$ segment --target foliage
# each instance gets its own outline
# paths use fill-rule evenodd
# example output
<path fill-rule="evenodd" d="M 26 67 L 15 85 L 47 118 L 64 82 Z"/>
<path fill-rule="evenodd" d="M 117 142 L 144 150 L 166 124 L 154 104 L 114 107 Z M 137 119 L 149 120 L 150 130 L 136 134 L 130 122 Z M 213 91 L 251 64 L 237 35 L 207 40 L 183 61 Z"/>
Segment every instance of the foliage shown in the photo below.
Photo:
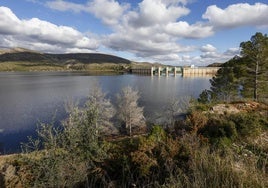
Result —
<path fill-rule="evenodd" d="M 263 35 L 262 33 L 256 33 L 255 35 L 251 37 L 250 41 L 243 42 L 240 44 L 241 50 L 241 55 L 246 58 L 250 60 L 248 65 L 247 66 L 247 71 L 248 77 L 250 77 L 254 79 L 247 80 L 251 85 L 250 89 L 253 90 L 253 96 L 254 100 L 258 100 L 261 97 L 267 97 L 267 93 L 268 89 L 267 90 L 268 74 L 268 39 L 267 35 Z"/>
<path fill-rule="evenodd" d="M 268 95 L 268 89 L 267 85 L 268 81 L 268 36 L 261 33 L 257 33 L 248 41 L 240 43 L 241 51 L 240 57 L 236 56 L 232 59 L 222 65 L 215 76 L 210 80 L 211 86 L 210 90 L 203 91 L 199 97 L 199 101 L 203 103 L 208 103 L 211 101 L 222 101 L 229 102 L 232 100 L 240 100 L 243 98 L 248 98 L 260 101 L 267 101 Z"/>
<path fill-rule="evenodd" d="M 234 123 L 237 131 L 241 136 L 243 136 L 258 135 L 261 131 L 263 127 L 262 126 L 262 122 L 261 124 L 262 119 L 259 114 L 253 113 L 240 113 L 238 114 L 233 114 L 228 117 L 228 119 Z"/>
<path fill-rule="evenodd" d="M 208 121 L 208 117 L 204 114 L 199 111 L 194 111 L 190 113 L 187 117 L 186 121 L 190 131 L 191 132 L 194 134 L 197 134 L 197 131 L 206 125 Z"/>
<path fill-rule="evenodd" d="M 211 100 L 210 91 L 206 89 L 203 91 L 202 92 L 199 96 L 198 101 L 200 103 L 201 103 L 205 104 L 210 102 Z"/>
<path fill-rule="evenodd" d="M 216 145 L 221 145 L 224 143 L 228 144 L 231 143 L 227 140 L 234 140 L 237 136 L 237 131 L 234 123 L 225 119 L 222 119 L 213 118 L 209 119 L 205 126 L 198 130 L 198 134 L 200 134 L 210 139 L 211 144 Z"/>
<path fill-rule="evenodd" d="M 93 182 L 95 184 L 101 183 L 105 177 L 105 173 L 100 170 L 99 165 L 108 157 L 106 152 L 109 146 L 99 140 L 100 136 L 100 127 L 97 123 L 103 123 L 105 126 L 105 120 L 108 118 L 104 112 L 101 116 L 99 111 L 106 107 L 108 111 L 110 106 L 109 102 L 104 99 L 104 95 L 101 94 L 100 90 L 96 90 L 89 98 L 85 108 L 72 107 L 69 112 L 69 116 L 62 124 L 62 129 L 57 128 L 53 125 L 41 124 L 38 129 L 38 142 L 33 142 L 32 138 L 30 143 L 35 144 L 30 148 L 39 149 L 37 144 L 41 143 L 42 151 L 44 152 L 39 153 L 38 159 L 28 159 L 28 164 L 33 166 L 32 175 L 34 180 L 31 186 L 42 187 L 71 187 L 79 185 L 88 185 Z M 26 147 L 30 146 L 28 143 Z"/>

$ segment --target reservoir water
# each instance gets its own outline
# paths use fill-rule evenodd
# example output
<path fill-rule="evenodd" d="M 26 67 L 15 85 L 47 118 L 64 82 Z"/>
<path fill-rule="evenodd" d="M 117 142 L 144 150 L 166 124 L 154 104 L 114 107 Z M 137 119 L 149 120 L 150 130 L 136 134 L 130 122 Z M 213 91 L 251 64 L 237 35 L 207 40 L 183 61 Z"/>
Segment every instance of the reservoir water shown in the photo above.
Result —
<path fill-rule="evenodd" d="M 71 100 L 78 101 L 82 104 L 86 98 L 90 90 L 97 81 L 100 86 L 113 103 L 115 100 L 115 95 L 120 91 L 122 87 L 129 86 L 139 90 L 141 96 L 139 104 L 144 106 L 145 116 L 149 117 L 162 112 L 164 106 L 173 98 L 197 98 L 201 91 L 210 87 L 209 81 L 210 77 L 181 77 L 180 75 L 167 77 L 163 76 L 159 77 L 155 76 L 144 76 L 127 74 L 119 75 L 91 75 L 87 73 L 69 72 L 32 72 L 28 73 L 20 72 L 2 72 L 0 75 L 0 153 L 7 153 L 18 152 L 20 149 L 20 142 L 25 142 L 28 135 L 34 135 L 38 122 L 51 122 L 54 116 L 56 123 L 59 122 L 66 117 L 64 106 L 65 102 Z"/>

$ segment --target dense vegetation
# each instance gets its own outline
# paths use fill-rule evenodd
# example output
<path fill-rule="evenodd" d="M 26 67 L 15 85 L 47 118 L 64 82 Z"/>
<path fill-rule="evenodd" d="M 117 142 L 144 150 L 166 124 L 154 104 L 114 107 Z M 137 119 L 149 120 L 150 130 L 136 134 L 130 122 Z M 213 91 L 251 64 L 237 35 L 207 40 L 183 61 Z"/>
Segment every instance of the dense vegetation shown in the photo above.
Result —
<path fill-rule="evenodd" d="M 258 60 L 258 64 L 246 55 L 246 50 L 242 49 L 242 57 L 229 60 L 211 81 L 211 88 L 200 95 L 199 102 L 192 101 L 184 119 L 180 120 L 176 119 L 177 115 L 178 103 L 173 101 L 166 109 L 166 120 L 164 124 L 156 125 L 145 121 L 143 114 L 143 108 L 138 105 L 139 93 L 128 87 L 123 89 L 117 96 L 117 102 L 114 107 L 99 87 L 94 88 L 83 108 L 78 107 L 72 103 L 68 104 L 66 108 L 69 113 L 68 118 L 62 122 L 62 126 L 56 127 L 51 124 L 40 124 L 37 129 L 38 139 L 29 138 L 29 142 L 23 145 L 24 153 L 7 160 L 5 166 L 0 169 L 0 185 L 30 187 L 268 187 L 268 119 L 267 86 L 259 87 L 266 82 L 267 69 L 267 57 Z M 260 37 L 266 40 L 268 36 L 257 33 L 253 38 Z M 251 39 L 250 43 L 256 40 Z M 11 171 L 12 176 L 8 177 Z"/>

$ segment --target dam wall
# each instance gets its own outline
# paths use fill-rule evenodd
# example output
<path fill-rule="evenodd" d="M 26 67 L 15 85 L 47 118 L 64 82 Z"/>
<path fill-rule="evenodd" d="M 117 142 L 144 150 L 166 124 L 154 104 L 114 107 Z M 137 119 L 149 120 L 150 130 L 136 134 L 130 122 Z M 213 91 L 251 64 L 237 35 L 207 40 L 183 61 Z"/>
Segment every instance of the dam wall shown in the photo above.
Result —
<path fill-rule="evenodd" d="M 131 69 L 130 73 L 135 74 L 148 75 L 155 76 L 153 75 L 162 76 L 164 75 L 167 76 L 171 75 L 176 76 L 177 74 L 181 74 L 183 77 L 200 76 L 207 76 L 211 77 L 215 75 L 220 68 L 221 67 L 171 67 L 165 66 L 167 67 L 159 67 L 143 68 L 139 68 Z"/>
<path fill-rule="evenodd" d="M 207 76 L 215 75 L 220 68 L 221 67 L 196 67 L 192 68 L 190 67 L 184 67 L 182 72 L 183 76 L 193 76 L 198 75 L 202 76 L 209 75 Z"/>

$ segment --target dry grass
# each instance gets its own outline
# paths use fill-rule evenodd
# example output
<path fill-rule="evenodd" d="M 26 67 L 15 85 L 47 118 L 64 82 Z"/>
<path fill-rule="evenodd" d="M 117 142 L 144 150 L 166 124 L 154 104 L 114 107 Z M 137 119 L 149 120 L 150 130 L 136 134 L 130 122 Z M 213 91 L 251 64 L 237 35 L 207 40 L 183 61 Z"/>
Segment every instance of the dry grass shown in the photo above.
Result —
<path fill-rule="evenodd" d="M 13 71 L 61 71 L 68 70 L 65 66 L 61 65 L 57 65 L 48 63 L 41 63 L 23 62 L 3 62 L 5 63 L 0 63 L 0 71 L 4 72 Z"/>

